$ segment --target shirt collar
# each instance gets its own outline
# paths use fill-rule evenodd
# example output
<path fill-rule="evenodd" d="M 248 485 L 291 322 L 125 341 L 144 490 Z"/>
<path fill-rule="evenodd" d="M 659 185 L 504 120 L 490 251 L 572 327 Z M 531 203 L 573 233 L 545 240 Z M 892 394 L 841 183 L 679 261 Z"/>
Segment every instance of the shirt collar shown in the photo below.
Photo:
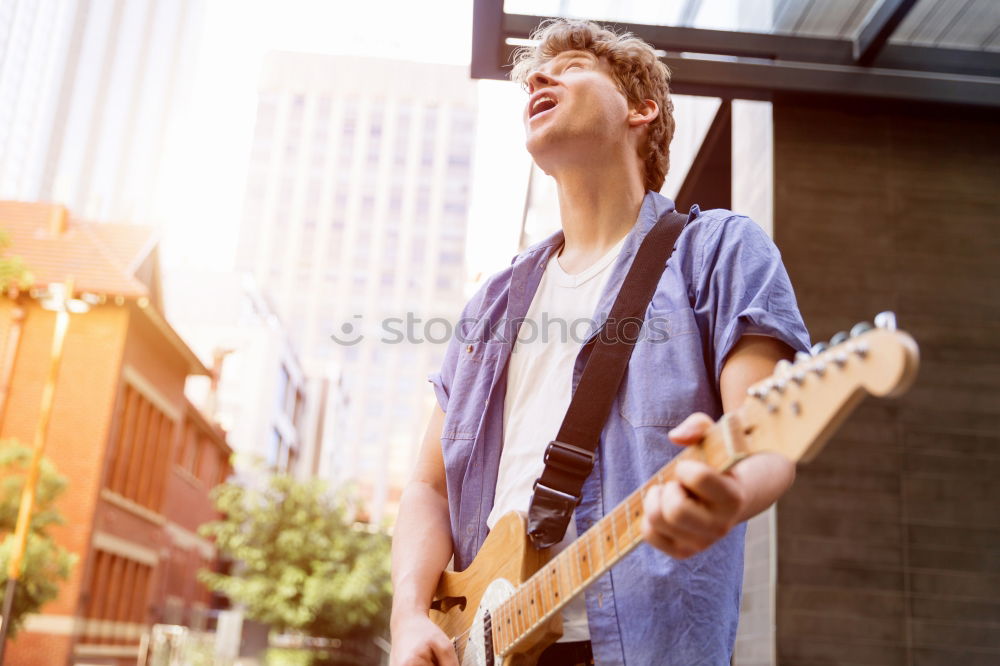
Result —
<path fill-rule="evenodd" d="M 672 200 L 656 192 L 649 190 L 645 195 L 636 221 L 626 237 L 622 250 L 621 257 L 633 255 L 646 235 L 657 221 L 665 214 L 675 209 L 675 205 Z M 513 258 L 512 264 L 530 263 L 544 267 L 545 261 L 555 249 L 562 245 L 564 241 L 564 232 L 560 229 L 544 239 L 535 243 Z"/>
<path fill-rule="evenodd" d="M 626 237 L 622 250 L 614 263 L 592 319 L 594 326 L 591 330 L 590 336 L 599 330 L 606 320 L 626 274 L 643 239 L 662 216 L 676 208 L 672 200 L 656 192 L 647 191 L 642 202 L 636 221 Z M 546 238 L 532 245 L 514 258 L 507 311 L 508 341 L 516 337 L 517 322 L 526 315 L 549 258 L 563 242 L 564 235 L 561 229 Z M 692 206 L 688 221 L 698 214 L 697 206 Z"/>

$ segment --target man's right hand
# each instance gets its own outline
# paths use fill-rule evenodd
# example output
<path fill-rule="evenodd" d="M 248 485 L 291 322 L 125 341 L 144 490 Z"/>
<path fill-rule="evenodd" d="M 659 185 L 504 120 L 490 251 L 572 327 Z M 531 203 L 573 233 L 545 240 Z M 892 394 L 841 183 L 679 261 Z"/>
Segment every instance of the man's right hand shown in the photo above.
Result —
<path fill-rule="evenodd" d="M 393 609 L 391 620 L 392 644 L 390 658 L 391 666 L 458 666 L 458 659 L 449 637 L 428 618 L 427 611 L 437 584 L 453 553 L 444 462 L 441 444 L 441 435 L 445 414 L 439 405 L 435 405 L 412 479 L 403 491 L 392 543 Z"/>
<path fill-rule="evenodd" d="M 453 646 L 446 634 L 425 615 L 415 614 L 393 624 L 392 631 L 392 643 L 390 657 L 390 666 L 460 666 Z"/>

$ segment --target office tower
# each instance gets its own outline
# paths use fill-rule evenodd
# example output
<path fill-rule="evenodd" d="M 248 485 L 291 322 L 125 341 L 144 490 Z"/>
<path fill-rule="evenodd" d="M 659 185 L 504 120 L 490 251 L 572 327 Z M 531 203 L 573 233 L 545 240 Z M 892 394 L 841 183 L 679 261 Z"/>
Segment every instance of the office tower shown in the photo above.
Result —
<path fill-rule="evenodd" d="M 150 221 L 152 201 L 161 169 L 171 120 L 184 105 L 204 9 L 204 0 L 179 0 L 168 2 L 149 0 L 38 0 L 1 0 L 0 5 L 0 199 L 59 201 L 88 219 Z"/>
<path fill-rule="evenodd" d="M 357 480 L 370 498 L 372 518 L 377 520 L 406 478 L 434 398 L 425 376 L 440 363 L 449 329 L 466 297 L 464 257 L 475 112 L 475 89 L 463 67 L 352 57 L 273 53 L 264 62 L 237 267 L 252 272 L 287 325 L 313 389 L 326 379 L 331 389 L 311 420 L 324 419 L 322 475 L 339 482 Z"/>

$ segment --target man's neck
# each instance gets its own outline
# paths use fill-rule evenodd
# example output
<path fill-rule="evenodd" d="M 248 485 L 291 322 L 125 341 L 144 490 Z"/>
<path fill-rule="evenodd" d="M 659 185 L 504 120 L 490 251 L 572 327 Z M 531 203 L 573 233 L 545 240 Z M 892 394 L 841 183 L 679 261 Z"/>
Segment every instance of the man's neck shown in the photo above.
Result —
<path fill-rule="evenodd" d="M 645 193 L 640 176 L 627 169 L 581 170 L 556 173 L 562 230 L 566 239 L 557 260 L 566 272 L 574 274 L 585 270 L 607 252 L 628 233 L 637 218 Z"/>

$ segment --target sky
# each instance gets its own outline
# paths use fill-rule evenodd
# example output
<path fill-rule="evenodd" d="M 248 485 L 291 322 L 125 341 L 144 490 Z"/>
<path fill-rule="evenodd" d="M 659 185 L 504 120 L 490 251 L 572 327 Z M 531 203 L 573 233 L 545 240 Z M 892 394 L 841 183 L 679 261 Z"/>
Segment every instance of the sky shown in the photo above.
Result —
<path fill-rule="evenodd" d="M 234 261 L 256 106 L 256 85 L 264 53 L 276 50 L 389 57 L 436 63 L 468 65 L 471 47 L 472 0 L 350 2 L 338 0 L 206 0 L 203 30 L 194 53 L 194 78 L 191 96 L 172 131 L 159 213 L 167 223 L 163 245 L 165 266 L 229 270 Z M 478 223 L 470 233 L 469 264 L 477 270 L 490 271 L 509 263 L 510 226 L 520 223 L 521 203 L 494 185 L 502 181 L 523 189 L 529 158 L 524 150 L 520 116 L 523 94 L 514 85 L 503 82 L 479 82 L 481 113 L 475 160 L 472 211 Z"/>

